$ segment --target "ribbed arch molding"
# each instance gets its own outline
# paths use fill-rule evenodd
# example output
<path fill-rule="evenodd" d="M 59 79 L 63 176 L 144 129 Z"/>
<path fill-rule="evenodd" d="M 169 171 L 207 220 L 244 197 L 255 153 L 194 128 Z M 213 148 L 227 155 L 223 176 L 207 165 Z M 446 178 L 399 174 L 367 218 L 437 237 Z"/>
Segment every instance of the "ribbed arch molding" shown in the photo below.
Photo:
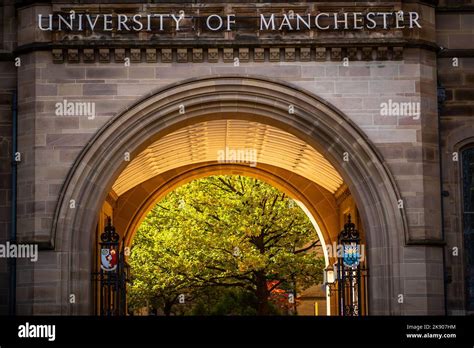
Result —
<path fill-rule="evenodd" d="M 341 186 L 343 180 L 334 167 L 317 151 L 305 142 L 287 132 L 272 126 L 252 121 L 227 119 L 207 121 L 185 127 L 165 136 L 151 144 L 132 161 L 122 173 L 114 184 L 113 189 L 119 196 L 135 186 L 161 173 L 189 164 L 216 161 L 224 163 L 241 163 L 252 166 L 260 164 L 268 164 L 288 170 L 307 178 L 333 193 Z"/>

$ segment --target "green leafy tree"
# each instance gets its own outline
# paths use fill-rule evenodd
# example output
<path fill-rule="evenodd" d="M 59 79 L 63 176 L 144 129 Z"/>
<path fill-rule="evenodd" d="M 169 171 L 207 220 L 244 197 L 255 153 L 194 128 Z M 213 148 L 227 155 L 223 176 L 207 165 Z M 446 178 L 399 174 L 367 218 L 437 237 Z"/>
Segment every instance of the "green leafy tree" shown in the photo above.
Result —
<path fill-rule="evenodd" d="M 132 283 L 130 287 L 130 304 L 136 307 L 153 301 L 158 302 L 166 315 L 180 294 L 186 293 L 191 296 L 201 289 L 218 288 L 238 288 L 251 293 L 256 297 L 255 310 L 258 315 L 267 315 L 271 313 L 270 297 L 273 291 L 285 285 L 300 291 L 321 281 L 324 262 L 314 251 L 320 246 L 317 234 L 305 213 L 287 196 L 270 185 L 254 178 L 239 176 L 211 176 L 206 178 L 193 181 L 180 187 L 166 196 L 147 216 L 135 236 L 129 261 L 132 267 Z"/>

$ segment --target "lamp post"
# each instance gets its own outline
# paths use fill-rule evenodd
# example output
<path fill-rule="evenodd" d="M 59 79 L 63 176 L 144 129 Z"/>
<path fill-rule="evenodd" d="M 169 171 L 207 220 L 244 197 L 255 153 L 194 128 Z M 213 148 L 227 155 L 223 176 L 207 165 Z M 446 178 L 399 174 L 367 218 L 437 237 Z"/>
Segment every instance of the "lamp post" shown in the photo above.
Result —
<path fill-rule="evenodd" d="M 328 265 L 324 270 L 324 284 L 329 292 L 328 295 L 331 296 L 331 294 L 337 291 L 337 263 L 332 264 L 334 265 Z"/>
<path fill-rule="evenodd" d="M 331 285 L 335 283 L 335 273 L 334 269 L 333 269 L 329 266 L 325 269 L 326 275 L 326 282 L 325 280 L 326 285 Z"/>

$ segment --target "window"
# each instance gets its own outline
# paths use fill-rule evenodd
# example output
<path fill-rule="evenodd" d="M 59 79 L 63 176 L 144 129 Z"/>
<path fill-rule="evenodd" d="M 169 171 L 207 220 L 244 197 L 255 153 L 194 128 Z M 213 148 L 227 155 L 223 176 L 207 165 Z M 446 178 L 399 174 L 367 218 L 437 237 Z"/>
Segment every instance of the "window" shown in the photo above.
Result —
<path fill-rule="evenodd" d="M 466 309 L 469 311 L 474 311 L 474 147 L 466 149 L 462 153 L 462 168 L 463 190 L 463 220 L 464 232 L 465 262 L 466 297 L 467 303 Z"/>

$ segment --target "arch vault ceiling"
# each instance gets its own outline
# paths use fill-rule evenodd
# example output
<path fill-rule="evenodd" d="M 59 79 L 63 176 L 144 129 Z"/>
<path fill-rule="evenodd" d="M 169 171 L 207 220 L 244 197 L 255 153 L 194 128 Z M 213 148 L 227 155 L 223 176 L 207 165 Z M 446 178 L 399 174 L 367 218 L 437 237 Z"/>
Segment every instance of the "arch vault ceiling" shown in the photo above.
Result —
<path fill-rule="evenodd" d="M 269 164 L 286 169 L 309 179 L 333 193 L 340 187 L 343 181 L 339 174 L 335 169 L 320 153 L 300 139 L 289 133 L 275 127 L 245 120 L 214 120 L 188 126 L 165 136 L 152 144 L 132 160 L 113 185 L 113 190 L 119 196 L 135 186 L 163 172 L 186 165 L 212 161 L 217 161 L 219 152 L 226 149 L 235 150 L 255 149 L 257 163 Z"/>

